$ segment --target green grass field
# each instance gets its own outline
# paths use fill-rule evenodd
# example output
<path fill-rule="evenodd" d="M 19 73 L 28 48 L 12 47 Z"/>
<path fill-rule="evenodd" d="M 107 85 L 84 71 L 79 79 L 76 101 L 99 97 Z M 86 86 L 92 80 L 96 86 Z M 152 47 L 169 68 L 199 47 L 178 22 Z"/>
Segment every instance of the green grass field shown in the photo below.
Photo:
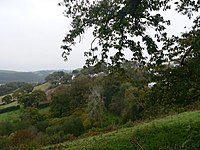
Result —
<path fill-rule="evenodd" d="M 19 111 L 12 111 L 14 112 L 3 113 L 5 114 L 0 114 L 0 122 L 1 120 L 12 119 L 12 115 L 13 117 L 14 115 L 13 119 L 14 118 L 17 116 L 18 116 Z M 41 85 L 34 87 L 34 90 L 41 90 L 45 91 L 51 84 L 47 82 L 48 83 L 45 83 Z M 0 106 L 0 109 L 3 109 L 9 107 L 18 105 L 17 101 L 14 101 L 14 102 L 4 105 Z M 42 109 L 39 111 L 46 112 L 44 111 L 50 109 L 48 108 L 43 108 L 45 109 Z M 0 96 L 0 103 L 2 103 L 1 99 L 2 101 L 2 99 L 5 95 L 4 96 Z"/>
<path fill-rule="evenodd" d="M 19 116 L 20 110 L 17 110 L 9 112 L 1 114 L 0 115 L 0 122 L 4 121 L 13 120 L 17 119 Z"/>
<path fill-rule="evenodd" d="M 14 111 L 9 112 L 1 114 L 0 115 L 0 122 L 4 121 L 13 120 L 14 120 L 18 118 L 20 114 L 20 110 L 16 110 Z M 40 109 L 39 112 L 43 114 L 44 113 L 45 113 L 49 111 L 49 107 L 45 107 L 47 108 Z"/>
<path fill-rule="evenodd" d="M 1 105 L 2 101 L 3 96 L 0 96 L 0 103 Z"/>
<path fill-rule="evenodd" d="M 47 113 L 49 111 L 50 107 L 45 107 L 47 108 L 40 109 L 39 112 L 43 114 L 43 113 Z"/>
<path fill-rule="evenodd" d="M 48 88 L 52 85 L 48 82 L 45 83 L 35 87 L 34 88 L 33 90 L 40 90 L 44 91 L 48 89 Z"/>
<path fill-rule="evenodd" d="M 85 149 L 90 150 L 116 150 L 120 149 L 121 150 L 125 149 L 138 150 L 136 149 L 143 150 L 155 150 L 160 149 L 167 150 L 169 149 L 178 150 L 182 149 L 187 150 L 196 150 L 200 148 L 200 111 L 196 111 L 192 112 L 187 112 L 180 114 L 160 119 L 157 119 L 153 121 L 139 124 L 137 124 L 133 127 L 127 127 L 119 129 L 113 132 L 108 133 L 90 137 L 76 140 L 67 142 L 60 144 L 52 146 L 47 147 L 43 148 L 45 149 L 81 150 Z"/>
<path fill-rule="evenodd" d="M 5 105 L 0 106 L 0 109 L 2 109 L 13 106 L 17 106 L 18 104 L 18 102 L 16 101 L 13 102 Z"/>
<path fill-rule="evenodd" d="M 47 83 L 41 84 L 41 85 L 37 86 L 36 87 L 35 86 L 33 90 L 41 90 L 44 91 L 47 90 L 51 85 L 49 82 L 46 82 Z M 2 103 L 2 98 L 7 95 L 0 96 L 0 104 Z M 12 93 L 9 94 L 12 95 Z M 8 95 L 8 94 L 7 94 Z"/>

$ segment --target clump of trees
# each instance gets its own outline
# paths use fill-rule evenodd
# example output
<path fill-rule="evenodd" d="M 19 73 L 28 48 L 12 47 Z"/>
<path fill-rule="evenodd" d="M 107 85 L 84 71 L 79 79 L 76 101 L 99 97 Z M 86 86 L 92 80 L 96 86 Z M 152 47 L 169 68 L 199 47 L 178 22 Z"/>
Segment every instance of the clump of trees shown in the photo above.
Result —
<path fill-rule="evenodd" d="M 0 86 L 0 96 L 1 96 L 12 93 L 13 91 L 17 90 L 17 89 L 27 85 L 27 83 L 21 82 L 10 82 L 12 83 L 8 83 L 1 85 Z"/>
<path fill-rule="evenodd" d="M 4 104 L 9 104 L 12 100 L 12 96 L 11 95 L 7 95 L 2 98 L 2 102 L 6 103 Z"/>
<path fill-rule="evenodd" d="M 181 1 L 170 0 L 145 1 L 138 0 L 106 1 L 95 1 L 81 0 L 79 1 L 63 1 L 59 3 L 67 9 L 64 12 L 65 16 L 71 19 L 71 27 L 68 31 L 63 41 L 63 58 L 67 60 L 68 56 L 73 49 L 72 45 L 76 44 L 76 38 L 84 34 L 88 28 L 92 28 L 92 32 L 94 39 L 91 43 L 91 47 L 84 53 L 87 58 L 86 62 L 86 66 L 94 66 L 98 64 L 102 64 L 107 67 L 110 73 L 116 74 L 111 77 L 120 76 L 112 83 L 112 79 L 109 82 L 110 87 L 103 87 L 107 88 L 107 92 L 103 93 L 105 98 L 105 107 L 114 113 L 118 115 L 122 113 L 124 102 L 120 99 L 125 99 L 126 91 L 129 87 L 126 87 L 130 82 L 130 89 L 137 89 L 139 93 L 146 90 L 146 81 L 157 83 L 148 93 L 145 104 L 138 110 L 148 110 L 143 108 L 145 107 L 160 112 L 166 113 L 170 108 L 174 108 L 178 109 L 189 105 L 198 104 L 199 97 L 199 70 L 200 38 L 200 17 L 197 13 L 200 7 L 200 1 L 189 1 L 185 0 Z M 170 20 L 166 20 L 160 11 L 169 12 L 173 7 L 175 12 L 184 15 L 194 22 L 188 30 L 183 31 L 178 35 L 169 35 L 166 28 L 171 25 Z M 130 51 L 135 64 L 146 70 L 146 80 L 137 81 L 139 76 L 134 75 L 135 81 L 129 80 L 135 71 L 127 71 L 121 75 L 125 66 L 124 64 L 126 60 L 125 55 L 126 51 Z M 134 63 L 128 66 L 134 66 Z M 112 56 L 110 52 L 114 52 Z M 88 69 L 89 72 L 94 71 Z M 105 14 L 104 12 L 110 12 Z M 149 30 L 151 27 L 151 33 Z"/>
<path fill-rule="evenodd" d="M 48 75 L 45 79 L 46 82 L 50 82 L 51 83 L 53 87 L 57 86 L 61 84 L 66 84 L 70 83 L 72 79 L 72 75 L 68 73 L 66 73 L 62 71 L 57 71 L 59 72 L 53 72 L 53 73 Z"/>
<path fill-rule="evenodd" d="M 37 90 L 35 91 L 34 91 L 30 93 L 26 93 L 20 96 L 20 98 L 18 100 L 19 104 L 20 103 L 25 107 L 38 107 L 39 103 L 46 100 L 46 93 L 43 91 Z"/>

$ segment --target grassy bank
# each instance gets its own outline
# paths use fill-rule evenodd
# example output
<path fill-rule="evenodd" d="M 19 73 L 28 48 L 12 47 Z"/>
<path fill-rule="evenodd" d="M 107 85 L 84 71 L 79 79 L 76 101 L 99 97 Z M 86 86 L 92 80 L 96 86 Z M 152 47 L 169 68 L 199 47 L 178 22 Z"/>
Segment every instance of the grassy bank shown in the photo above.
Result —
<path fill-rule="evenodd" d="M 46 147 L 44 149 L 67 149 L 71 150 L 82 149 L 88 149 L 86 150 L 93 149 L 97 150 L 104 149 L 109 149 L 113 150 L 120 149 L 128 149 L 135 150 L 133 149 L 150 150 L 165 149 L 165 150 L 169 149 L 178 150 L 182 149 L 187 150 L 195 150 L 200 149 L 200 111 L 195 111 L 193 112 L 187 112 L 180 114 L 152 121 L 151 122 L 138 124 L 133 127 L 123 128 L 113 132 L 108 133 L 90 137 L 67 142 L 57 145 Z"/>
<path fill-rule="evenodd" d="M 19 117 L 20 111 L 21 110 L 14 110 L 16 111 L 11 111 L 6 113 L 0 114 L 0 122 L 5 121 L 11 120 L 15 120 Z"/>
<path fill-rule="evenodd" d="M 46 83 L 39 85 L 35 87 L 34 87 L 33 91 L 38 90 L 46 91 L 51 85 L 49 82 L 46 82 Z"/>
<path fill-rule="evenodd" d="M 12 102 L 8 104 L 0 106 L 0 109 L 9 108 L 7 107 L 16 106 L 19 104 L 17 103 L 19 102 L 16 101 Z"/>

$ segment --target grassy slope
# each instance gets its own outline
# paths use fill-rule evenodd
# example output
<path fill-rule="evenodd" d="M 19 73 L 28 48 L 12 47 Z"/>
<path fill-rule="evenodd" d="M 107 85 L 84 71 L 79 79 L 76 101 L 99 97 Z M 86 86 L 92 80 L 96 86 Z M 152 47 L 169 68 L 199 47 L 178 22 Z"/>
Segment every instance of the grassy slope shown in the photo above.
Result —
<path fill-rule="evenodd" d="M 41 90 L 44 91 L 47 90 L 50 87 L 51 84 L 49 82 L 46 82 L 47 83 L 41 84 L 41 85 L 35 87 L 35 86 L 33 90 Z M 17 102 L 6 105 L 0 106 L 0 109 L 6 108 L 5 107 L 16 106 L 17 105 Z M 2 103 L 2 98 L 7 95 L 0 96 L 0 104 Z M 12 95 L 12 93 L 9 94 Z M 8 94 L 7 94 L 8 95 Z"/>
<path fill-rule="evenodd" d="M 67 149 L 71 150 L 84 149 L 130 149 L 170 149 L 199 149 L 191 146 L 197 143 L 193 139 L 198 137 L 199 142 L 200 137 L 195 135 L 199 135 L 200 127 L 199 128 L 200 122 L 200 111 L 195 111 L 193 112 L 187 112 L 177 115 L 171 116 L 164 118 L 155 120 L 148 123 L 143 123 L 136 125 L 133 127 L 119 129 L 116 131 L 96 136 L 80 139 L 69 142 L 67 142 L 53 146 L 45 147 L 45 149 Z M 193 132 L 195 134 L 189 134 Z M 161 137 L 165 139 L 161 139 Z M 169 145 L 172 143 L 173 145 Z M 179 131 L 180 128 L 180 133 Z"/>
<path fill-rule="evenodd" d="M 12 102 L 8 104 L 0 106 L 0 109 L 2 109 L 13 106 L 17 106 L 19 104 L 17 103 L 19 102 L 15 101 L 13 102 Z"/>
<path fill-rule="evenodd" d="M 2 101 L 3 96 L 0 96 L 0 103 L 1 105 Z"/>
<path fill-rule="evenodd" d="M 18 118 L 20 114 L 20 110 L 17 110 L 9 112 L 1 114 L 0 115 L 0 122 L 5 121 L 14 120 Z M 40 109 L 39 112 L 43 114 L 49 111 L 49 107 L 45 107 L 47 108 Z"/>
<path fill-rule="evenodd" d="M 45 91 L 49 88 L 51 84 L 48 82 L 45 83 L 35 87 L 34 88 L 33 90 L 40 90 Z"/>
<path fill-rule="evenodd" d="M 0 114 L 0 122 L 4 121 L 13 120 L 17 119 L 19 116 L 20 110 L 14 110 L 16 111 L 11 111 L 6 113 Z"/>
<path fill-rule="evenodd" d="M 18 117 L 20 112 L 20 110 L 16 110 L 16 111 L 7 112 L 7 113 L 0 114 L 0 122 L 3 121 L 8 120 L 12 120 Z M 46 82 L 48 83 L 45 83 L 41 85 L 34 87 L 34 90 L 41 90 L 45 91 L 50 85 L 50 83 Z M 18 105 L 17 101 L 13 102 L 9 104 L 0 106 L 0 109 L 3 109 L 11 106 L 15 106 Z M 46 112 L 48 111 L 49 107 L 45 108 L 40 110 L 41 113 Z M 1 98 L 5 96 L 0 96 L 0 104 L 1 102 Z"/>
<path fill-rule="evenodd" d="M 0 96 L 0 104 L 4 102 L 1 101 L 3 100 L 1 99 L 7 95 L 11 95 L 14 93 L 9 93 L 11 94 L 6 94 L 6 95 Z M 1 107 L 1 106 L 0 105 L 0 107 Z"/>

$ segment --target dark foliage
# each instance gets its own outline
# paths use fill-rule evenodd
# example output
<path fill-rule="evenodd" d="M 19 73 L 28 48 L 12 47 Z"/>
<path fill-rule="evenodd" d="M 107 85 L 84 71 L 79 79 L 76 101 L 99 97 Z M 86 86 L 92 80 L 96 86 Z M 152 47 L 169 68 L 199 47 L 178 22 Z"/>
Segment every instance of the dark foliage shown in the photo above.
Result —
<path fill-rule="evenodd" d="M 3 109 L 0 109 L 0 114 L 12 111 L 17 110 L 21 109 L 20 108 L 20 105 L 16 105 L 18 106 L 13 106 L 7 107 Z"/>
<path fill-rule="evenodd" d="M 8 83 L 1 85 L 0 86 L 0 96 L 5 95 L 11 93 L 17 89 L 27 84 L 28 83 L 20 82 L 10 82 L 12 83 Z"/>

